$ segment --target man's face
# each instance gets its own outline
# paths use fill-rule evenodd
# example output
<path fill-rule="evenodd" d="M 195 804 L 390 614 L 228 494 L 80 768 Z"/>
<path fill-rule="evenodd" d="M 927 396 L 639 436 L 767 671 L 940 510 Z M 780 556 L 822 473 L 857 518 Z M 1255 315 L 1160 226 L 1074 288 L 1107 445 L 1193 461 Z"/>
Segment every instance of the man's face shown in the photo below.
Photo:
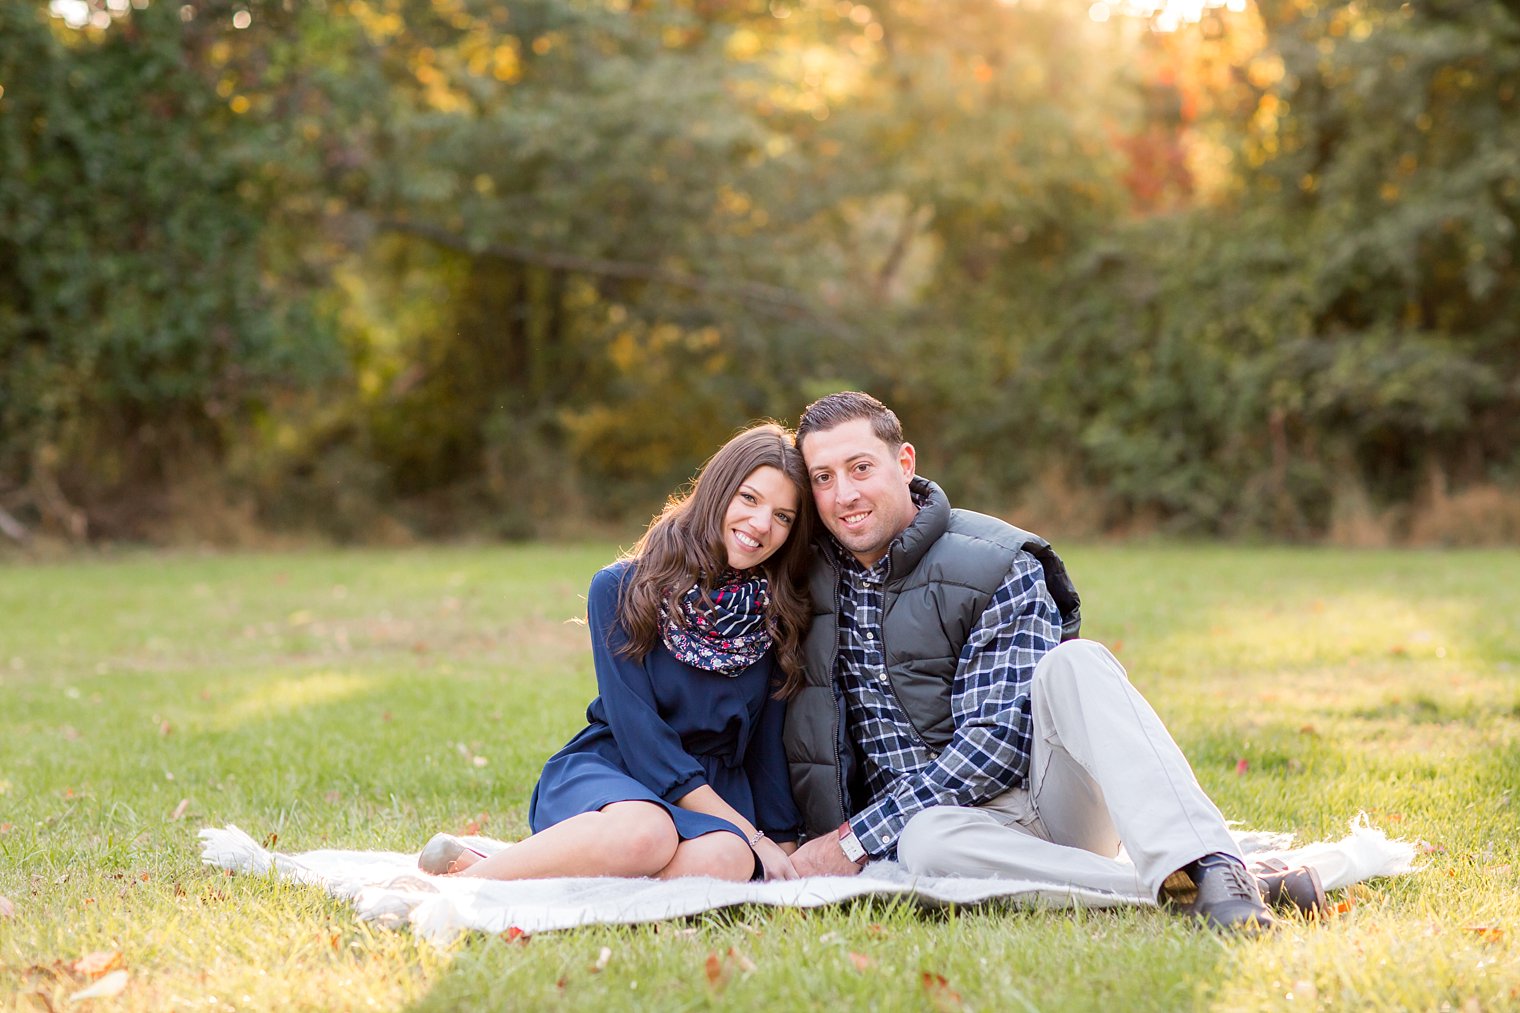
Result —
<path fill-rule="evenodd" d="M 892 540 L 908 526 L 917 512 L 908 489 L 915 472 L 915 452 L 911 444 L 904 443 L 895 451 L 873 433 L 869 420 L 857 418 L 830 429 L 807 434 L 802 448 L 818 513 L 827 529 L 866 567 L 875 564 L 886 552 Z"/>

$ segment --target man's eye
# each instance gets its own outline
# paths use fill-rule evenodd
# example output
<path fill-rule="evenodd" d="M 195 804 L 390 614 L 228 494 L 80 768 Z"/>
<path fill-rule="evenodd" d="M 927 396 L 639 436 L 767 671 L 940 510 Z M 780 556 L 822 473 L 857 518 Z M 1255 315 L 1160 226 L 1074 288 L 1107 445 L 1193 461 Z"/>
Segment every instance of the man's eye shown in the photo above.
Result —
<path fill-rule="evenodd" d="M 826 484 L 830 477 L 826 474 L 820 473 L 815 475 L 813 478 L 813 484 L 818 485 Z"/>

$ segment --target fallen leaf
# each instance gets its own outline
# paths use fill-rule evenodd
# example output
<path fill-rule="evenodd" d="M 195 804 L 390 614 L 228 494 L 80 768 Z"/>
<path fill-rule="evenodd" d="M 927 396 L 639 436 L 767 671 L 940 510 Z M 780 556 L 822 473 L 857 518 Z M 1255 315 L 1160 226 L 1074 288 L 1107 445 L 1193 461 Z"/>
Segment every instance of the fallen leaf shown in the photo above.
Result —
<path fill-rule="evenodd" d="M 590 969 L 591 973 L 601 973 L 606 967 L 611 958 L 612 952 L 610 948 L 605 946 L 600 949 L 597 959 Z"/>
<path fill-rule="evenodd" d="M 172 732 L 172 724 L 167 720 L 162 720 L 159 725 L 159 732 L 161 736 L 169 736 Z"/>
<path fill-rule="evenodd" d="M 530 937 L 528 933 L 516 926 L 510 926 L 506 931 L 501 934 L 501 938 L 508 942 L 516 942 L 527 943 Z M 607 954 L 610 958 L 610 950 L 606 950 Z"/>
<path fill-rule="evenodd" d="M 1434 844 L 1422 839 L 1416 842 L 1416 848 L 1420 853 L 1429 854 L 1443 853 L 1447 850 L 1444 845 Z"/>
<path fill-rule="evenodd" d="M 854 952 L 849 952 L 848 957 L 856 969 L 863 972 L 870 968 L 875 963 L 869 956 Z"/>
<path fill-rule="evenodd" d="M 382 712 L 381 718 L 383 722 L 388 722 L 392 721 L 392 716 L 391 711 L 387 710 Z"/>
<path fill-rule="evenodd" d="M 730 947 L 727 952 L 727 956 L 732 958 L 742 971 L 746 973 L 754 972 L 758 966 L 746 955 L 741 951 L 734 947 Z"/>
<path fill-rule="evenodd" d="M 1507 877 L 1511 875 L 1512 871 L 1512 866 L 1507 863 L 1502 865 L 1494 865 L 1485 867 L 1484 871 L 1499 877 Z"/>
<path fill-rule="evenodd" d="M 1300 734 L 1313 737 L 1317 737 L 1319 733 L 1316 727 L 1312 724 L 1304 724 L 1299 729 Z"/>
<path fill-rule="evenodd" d="M 6 897 L 0 894 L 0 918 L 10 918 L 14 917 L 16 912 L 14 904 Z"/>
<path fill-rule="evenodd" d="M 178 821 L 183 817 L 188 807 L 188 798 L 182 798 L 176 806 L 170 816 L 170 821 Z"/>
<path fill-rule="evenodd" d="M 6 834 L 15 828 L 13 823 L 6 822 L 4 823 L 0 823 L 0 835 Z"/>
<path fill-rule="evenodd" d="M 957 992 L 952 989 L 944 976 L 937 973 L 925 971 L 921 973 L 921 984 L 926 996 L 935 1009 L 940 1011 L 955 1010 L 961 1008 L 961 998 Z"/>
<path fill-rule="evenodd" d="M 278 833 L 271 831 L 266 837 L 263 842 L 262 847 L 267 850 L 273 847 L 278 841 L 279 837 Z"/>
<path fill-rule="evenodd" d="M 728 968 L 716 952 L 710 952 L 705 961 L 705 972 L 709 987 L 719 991 L 726 985 L 728 974 Z"/>
<path fill-rule="evenodd" d="M 867 929 L 868 933 L 875 936 L 882 936 L 886 935 L 886 930 L 881 924 L 875 923 L 871 923 Z"/>
<path fill-rule="evenodd" d="M 1389 654 L 1393 656 L 1408 656 L 1408 649 L 1403 645 L 1394 645 L 1389 648 Z"/>
<path fill-rule="evenodd" d="M 1238 775 L 1243 775 L 1247 772 L 1249 764 L 1246 758 L 1239 758 L 1235 766 L 1235 773 Z"/>
<path fill-rule="evenodd" d="M 70 966 L 75 973 L 91 978 L 97 978 L 122 966 L 122 953 L 118 950 L 110 951 L 96 951 L 89 953 L 73 962 Z"/>
<path fill-rule="evenodd" d="M 109 998 L 120 994 L 126 987 L 128 980 L 128 973 L 124 970 L 116 970 L 107 974 L 93 985 L 73 994 L 70 998 L 70 1002 L 77 1002 L 90 999 Z"/>
<path fill-rule="evenodd" d="M 1502 942 L 1504 938 L 1504 930 L 1500 927 L 1488 925 L 1469 925 L 1465 927 L 1466 931 L 1473 933 L 1485 942 L 1494 943 Z"/>

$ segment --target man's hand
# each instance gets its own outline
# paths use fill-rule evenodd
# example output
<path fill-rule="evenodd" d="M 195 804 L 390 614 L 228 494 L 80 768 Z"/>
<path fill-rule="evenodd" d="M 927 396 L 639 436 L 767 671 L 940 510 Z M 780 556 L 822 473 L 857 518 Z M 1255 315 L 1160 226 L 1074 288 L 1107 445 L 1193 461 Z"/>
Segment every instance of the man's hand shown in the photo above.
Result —
<path fill-rule="evenodd" d="M 792 856 L 792 864 L 799 876 L 825 875 L 842 876 L 857 875 L 862 867 L 846 857 L 835 834 L 828 834 L 809 841 L 800 847 Z"/>

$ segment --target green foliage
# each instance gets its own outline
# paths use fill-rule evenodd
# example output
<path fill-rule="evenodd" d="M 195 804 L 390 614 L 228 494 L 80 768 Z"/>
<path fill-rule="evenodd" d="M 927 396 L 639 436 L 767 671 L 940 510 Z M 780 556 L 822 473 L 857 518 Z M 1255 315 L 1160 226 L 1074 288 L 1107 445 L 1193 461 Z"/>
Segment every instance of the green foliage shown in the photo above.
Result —
<path fill-rule="evenodd" d="M 343 0 L 322 4 L 154 2 L 81 33 L 50 24 L 39 6 L 0 31 L 0 506 L 45 525 L 86 516 L 98 534 L 153 534 L 142 514 L 177 510 L 198 477 L 261 524 L 356 539 L 475 530 L 516 537 L 579 520 L 643 517 L 731 430 L 759 416 L 791 419 L 810 398 L 845 385 L 871 389 L 899 409 L 930 473 L 967 505 L 1007 511 L 1055 475 L 1106 528 L 1142 521 L 1185 531 L 1318 538 L 1349 496 L 1402 518 L 1433 489 L 1514 486 L 1519 417 L 1520 25 L 1505 3 L 1260 3 L 1260 19 L 1213 14 L 1183 45 L 1091 21 L 1083 4 L 652 0 Z"/>
<path fill-rule="evenodd" d="M 311 373 L 333 359 L 305 305 L 265 277 L 260 254 L 262 203 L 247 196 L 246 148 L 260 143 L 260 127 L 232 111 L 197 73 L 189 36 L 172 5 L 156 4 L 101 40 L 60 39 L 40 7 L 6 18 L 0 46 L 0 270 L 0 476 L 55 485 L 93 506 L 115 488 L 140 490 L 219 454 L 248 407 L 282 385 L 293 369 Z"/>

